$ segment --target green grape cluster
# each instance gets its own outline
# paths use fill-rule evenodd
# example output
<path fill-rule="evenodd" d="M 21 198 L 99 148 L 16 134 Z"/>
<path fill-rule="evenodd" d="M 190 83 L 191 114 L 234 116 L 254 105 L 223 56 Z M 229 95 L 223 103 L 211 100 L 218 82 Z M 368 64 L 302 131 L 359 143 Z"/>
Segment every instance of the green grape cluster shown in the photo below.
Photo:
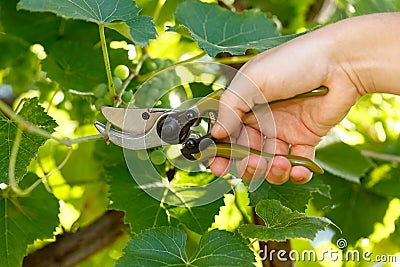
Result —
<path fill-rule="evenodd" d="M 156 165 L 160 165 L 164 164 L 166 160 L 166 156 L 163 150 L 157 149 L 152 149 L 150 150 L 140 150 L 136 151 L 136 154 L 139 160 L 145 161 L 150 159 L 153 164 Z"/>
<path fill-rule="evenodd" d="M 143 63 L 143 65 L 139 72 L 139 74 L 143 75 L 144 74 L 159 70 L 163 68 L 167 67 L 173 64 L 174 63 L 172 60 L 168 59 L 162 60 L 164 59 L 158 58 L 153 58 L 155 59 L 149 58 L 147 58 Z"/>
<path fill-rule="evenodd" d="M 166 156 L 164 152 L 165 151 L 159 150 L 155 150 L 151 152 L 150 157 L 151 162 L 156 165 L 160 165 L 164 164 L 166 160 Z"/>
<path fill-rule="evenodd" d="M 95 99 L 94 104 L 97 110 L 99 110 L 101 106 L 111 106 L 114 104 L 115 98 L 110 95 L 107 83 L 100 83 L 94 87 L 93 92 Z M 114 89 L 116 95 L 120 94 L 123 85 L 123 81 L 127 79 L 130 73 L 130 71 L 128 67 L 124 65 L 118 65 L 114 68 L 113 75 L 114 73 L 113 80 Z M 128 90 L 122 95 L 122 99 L 124 103 L 129 103 L 134 93 Z"/>
<path fill-rule="evenodd" d="M 97 110 L 99 110 L 101 106 L 112 106 L 114 102 L 114 100 L 112 96 L 110 95 L 107 84 L 103 83 L 101 83 L 97 85 L 93 90 L 94 97 L 96 98 L 94 104 Z"/>
<path fill-rule="evenodd" d="M 139 106 L 147 107 L 151 107 L 160 104 L 159 101 L 162 96 L 166 94 L 168 90 L 174 88 L 181 81 L 173 69 L 165 71 L 161 71 L 154 76 L 149 78 L 146 82 L 146 86 L 142 88 L 145 90 L 139 90 L 135 95 L 135 104 Z M 149 58 L 144 61 L 142 68 L 139 73 L 143 75 L 149 73 L 157 71 L 167 67 L 175 63 L 169 59 L 164 60 L 159 58 L 155 58 L 153 59 Z"/>

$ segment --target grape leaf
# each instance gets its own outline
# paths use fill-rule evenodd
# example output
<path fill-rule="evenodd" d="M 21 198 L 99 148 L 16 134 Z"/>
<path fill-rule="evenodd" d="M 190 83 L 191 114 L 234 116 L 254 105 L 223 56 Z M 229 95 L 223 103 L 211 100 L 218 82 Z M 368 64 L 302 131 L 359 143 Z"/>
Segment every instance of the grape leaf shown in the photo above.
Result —
<path fill-rule="evenodd" d="M 370 172 L 363 182 L 368 190 L 376 193 L 382 196 L 389 198 L 400 198 L 400 170 L 398 162 L 393 162 L 389 163 L 384 163 L 377 166 Z"/>
<path fill-rule="evenodd" d="M 199 234 L 203 234 L 211 225 L 214 221 L 215 217 L 218 213 L 220 208 L 223 204 L 223 200 L 222 198 L 218 200 L 203 206 L 188 208 L 190 207 L 172 207 L 168 209 L 170 215 L 178 220 L 182 224 L 186 225 L 188 229 L 189 229 Z"/>
<path fill-rule="evenodd" d="M 366 157 L 361 154 L 358 150 L 342 142 L 338 142 L 323 147 L 318 149 L 316 156 L 316 161 L 320 164 L 322 168 L 331 173 L 335 175 L 350 181 L 357 183 L 359 183 L 360 178 L 373 166 L 371 161 Z"/>
<path fill-rule="evenodd" d="M 39 43 L 46 46 L 54 42 L 59 36 L 60 19 L 54 15 L 49 13 L 45 14 L 33 13 L 21 10 L 17 11 L 16 6 L 18 2 L 17 0 L 9 0 L 5 1 L 0 1 L 0 12 L 1 24 L 3 28 L 2 31 L 13 37 L 9 37 L 9 39 L 17 40 L 21 43 L 26 44 L 27 41 L 29 44 Z M 7 52 L 2 54 L 8 54 Z"/>
<path fill-rule="evenodd" d="M 30 133 L 26 131 L 23 131 L 16 162 L 15 174 L 17 181 L 21 180 L 26 173 L 31 160 L 35 158 L 39 147 L 42 146 L 47 139 L 45 137 Z M 10 120 L 0 113 L 0 183 L 7 183 L 8 177 L 9 159 L 17 130 L 17 124 Z M 54 133 L 54 128 L 57 127 L 57 123 L 48 115 L 44 111 L 43 107 L 40 106 L 37 98 L 33 98 L 26 101 L 23 106 L 18 115 L 50 133 Z"/>
<path fill-rule="evenodd" d="M 157 11 L 157 8 L 158 0 L 136 0 L 137 5 L 143 9 L 141 13 L 143 15 L 153 16 L 155 21 L 154 21 L 156 25 L 160 27 L 164 27 L 165 22 L 169 21 L 173 21 L 173 15 L 178 5 L 178 3 L 185 1 L 183 0 L 173 0 L 165 1 L 162 6 Z M 155 13 L 158 12 L 157 14 Z"/>
<path fill-rule="evenodd" d="M 99 145 L 97 153 L 102 153 L 101 161 L 103 166 L 105 167 L 104 171 L 109 178 L 110 191 L 112 203 L 110 207 L 115 209 L 124 210 L 126 214 L 125 221 L 131 224 L 132 231 L 139 232 L 150 227 L 170 225 L 167 217 L 167 213 L 173 218 L 177 219 L 176 223 L 181 223 L 187 226 L 191 230 L 202 235 L 211 225 L 214 220 L 214 216 L 218 214 L 219 208 L 223 203 L 221 199 L 203 206 L 195 207 L 178 207 L 167 205 L 149 195 L 140 188 L 125 165 L 124 158 L 120 158 L 116 163 L 115 159 L 118 152 L 122 154 L 122 151 L 114 146 L 109 146 L 102 149 Z M 143 176 L 150 175 L 144 171 L 136 169 L 138 175 Z M 166 191 L 167 187 L 159 187 L 162 193 Z M 137 160 L 139 164 L 143 164 L 139 157 L 131 160 Z M 106 154 L 99 151 L 106 148 Z"/>
<path fill-rule="evenodd" d="M 0 266 L 17 267 L 22 265 L 23 258 L 26 254 L 27 245 L 31 244 L 35 239 L 51 238 L 55 229 L 59 222 L 58 217 L 58 200 L 46 190 L 42 184 L 37 187 L 27 196 L 18 196 L 8 187 L 4 189 L 0 190 L 0 222 Z M 20 184 L 22 188 L 26 187 L 38 179 L 40 179 L 35 175 L 30 172 Z"/>
<path fill-rule="evenodd" d="M 241 239 L 235 237 L 233 233 L 225 231 L 213 230 L 202 236 L 196 253 L 191 257 L 190 261 L 193 266 L 238 266 L 253 266 L 254 256 L 249 247 L 243 243 Z"/>
<path fill-rule="evenodd" d="M 156 31 L 151 17 L 139 16 L 140 9 L 136 5 L 136 3 L 132 0 L 107 1 L 97 0 L 44 0 L 40 1 L 32 0 L 21 0 L 18 5 L 18 8 L 32 11 L 47 12 L 52 12 L 63 17 L 73 19 L 79 19 L 96 23 L 115 30 L 127 38 L 143 46 L 148 44 L 149 39 L 154 39 L 156 36 Z"/>
<path fill-rule="evenodd" d="M 294 31 L 300 28 L 305 26 L 307 22 L 306 20 L 311 21 L 309 17 L 311 12 L 310 7 L 316 0 L 305 0 L 301 1 L 295 0 L 277 1 L 273 0 L 266 0 L 262 1 L 254 0 L 248 0 L 247 3 L 253 7 L 259 8 L 266 13 L 276 15 L 284 28 L 289 28 L 290 31 Z"/>
<path fill-rule="evenodd" d="M 125 211 L 125 221 L 131 225 L 131 230 L 136 233 L 148 228 L 155 226 L 169 225 L 169 224 L 165 209 L 161 206 L 159 201 L 150 196 L 135 183 L 128 170 L 123 166 L 119 165 L 114 168 L 110 168 L 108 173 L 110 178 L 109 184 L 110 186 L 110 198 L 112 202 L 109 208 Z"/>
<path fill-rule="evenodd" d="M 185 250 L 187 236 L 184 230 L 167 227 L 149 229 L 134 237 L 128 244 L 124 252 L 124 255 L 117 264 L 117 266 L 191 266 L 195 267 L 199 266 L 253 266 L 254 256 L 251 250 L 230 232 L 214 230 L 203 235 L 200 241 L 199 246 L 193 256 L 189 259 Z"/>
<path fill-rule="evenodd" d="M 28 91 L 32 85 L 33 80 L 37 79 L 39 75 L 39 68 L 40 62 L 36 55 L 27 49 L 26 51 L 20 53 L 8 67 L 9 70 L 6 75 L 4 75 L 3 79 L 3 83 L 12 85 L 13 91 L 15 94 L 19 94 Z"/>
<path fill-rule="evenodd" d="M 265 226 L 260 225 L 248 224 L 241 225 L 239 228 L 239 232 L 246 238 L 255 238 L 262 241 L 267 241 L 271 240 L 278 241 L 285 241 L 286 239 L 299 238 L 304 238 L 313 239 L 319 230 L 324 230 L 326 226 L 333 224 L 329 219 L 322 217 L 307 216 L 303 213 L 297 211 L 293 211 L 286 207 L 281 205 L 279 201 L 275 200 L 263 200 L 258 203 L 256 207 L 256 213 L 265 221 Z"/>
<path fill-rule="evenodd" d="M 175 21 L 178 26 L 170 29 L 178 32 L 182 31 L 181 26 L 189 30 L 191 35 L 198 43 L 200 48 L 203 48 L 210 56 L 214 56 L 221 52 L 228 52 L 232 54 L 244 54 L 247 50 L 252 48 L 262 50 L 274 47 L 291 39 L 298 35 L 293 35 L 281 36 L 277 30 L 276 24 L 263 13 L 255 10 L 250 10 L 240 13 L 236 13 L 222 8 L 214 4 L 203 3 L 199 1 L 190 0 L 179 4 L 175 16 Z"/>
<path fill-rule="evenodd" d="M 251 205 L 255 206 L 259 202 L 262 200 L 277 200 L 281 202 L 285 206 L 293 210 L 301 211 L 305 211 L 307 204 L 313 193 L 316 194 L 320 194 L 326 197 L 330 198 L 330 188 L 319 179 L 315 178 L 309 182 L 303 185 L 295 184 L 289 181 L 282 185 L 272 185 L 265 181 L 263 183 L 259 188 L 250 194 Z"/>
<path fill-rule="evenodd" d="M 361 1 L 355 1 L 354 5 L 353 6 L 355 10 L 354 14 L 352 15 L 359 15 L 375 13 L 386 12 L 395 12 L 399 10 L 400 6 L 400 2 L 395 0 L 396 1 L 390 0 L 382 0 L 378 1 L 374 0 L 365 0 Z"/>
<path fill-rule="evenodd" d="M 359 184 L 348 181 L 332 175 L 326 172 L 324 175 L 318 177 L 331 187 L 331 200 L 316 198 L 312 203 L 320 210 L 324 210 L 324 215 L 336 223 L 342 230 L 340 237 L 346 239 L 349 244 L 355 244 L 359 239 L 368 237 L 374 230 L 375 223 L 382 222 L 389 204 L 390 200 L 366 189 L 363 183 Z"/>
<path fill-rule="evenodd" d="M 98 47 L 97 49 L 86 43 L 67 41 L 61 41 L 54 44 L 49 52 L 48 57 L 43 62 L 43 68 L 51 79 L 57 81 L 64 89 L 74 89 L 80 91 L 91 91 L 98 84 L 106 81 L 105 71 L 101 51 Z"/>
<path fill-rule="evenodd" d="M 102 143 L 96 145 L 96 155 L 95 155 L 103 168 L 100 172 L 104 173 L 109 180 L 110 192 L 110 199 L 111 201 L 110 208 L 125 211 L 125 221 L 131 225 L 131 230 L 136 233 L 153 226 L 160 226 L 169 225 L 168 219 L 164 208 L 161 206 L 159 201 L 149 195 L 138 186 L 135 182 L 126 166 L 123 156 L 122 149 L 113 145 L 107 146 Z"/>

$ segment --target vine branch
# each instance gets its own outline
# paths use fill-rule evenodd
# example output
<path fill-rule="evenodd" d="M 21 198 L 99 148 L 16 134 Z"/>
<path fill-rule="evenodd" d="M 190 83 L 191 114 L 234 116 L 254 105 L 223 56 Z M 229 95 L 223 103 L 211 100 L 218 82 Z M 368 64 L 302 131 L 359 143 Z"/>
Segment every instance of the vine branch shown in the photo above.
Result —
<path fill-rule="evenodd" d="M 25 257 L 23 261 L 23 267 L 37 267 L 41 266 L 56 267 L 68 267 L 75 266 L 87 259 L 94 254 L 115 243 L 124 239 L 127 239 L 126 229 L 129 229 L 129 225 L 124 223 L 124 213 L 121 211 L 109 210 L 92 224 L 73 233 L 65 233 L 57 237 L 57 240 Z M 99 233 L 101 234 L 99 239 Z"/>

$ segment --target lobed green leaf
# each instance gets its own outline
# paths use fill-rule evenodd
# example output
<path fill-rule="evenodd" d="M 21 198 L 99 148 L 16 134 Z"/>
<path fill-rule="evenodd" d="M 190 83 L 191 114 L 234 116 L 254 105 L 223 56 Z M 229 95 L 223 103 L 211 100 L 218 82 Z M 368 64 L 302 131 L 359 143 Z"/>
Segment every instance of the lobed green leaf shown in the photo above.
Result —
<path fill-rule="evenodd" d="M 47 58 L 43 62 L 43 69 L 47 72 L 47 76 L 53 80 L 57 81 L 64 89 L 74 89 L 80 91 L 91 91 L 98 84 L 106 81 L 105 69 L 102 60 L 101 50 L 88 44 L 75 41 L 59 41 L 53 45 Z"/>
<path fill-rule="evenodd" d="M 17 130 L 17 124 L 0 113 L 0 183 L 8 183 L 8 175 L 9 161 Z M 32 160 L 36 157 L 38 149 L 42 146 L 47 139 L 45 137 L 30 133 L 24 130 L 23 132 L 16 162 L 15 173 L 17 181 L 21 180 L 27 172 L 27 168 Z M 33 98 L 26 101 L 23 106 L 18 115 L 35 125 L 51 133 L 53 133 L 57 124 L 50 116 L 45 113 L 44 109 L 40 106 L 37 98 Z"/>
<path fill-rule="evenodd" d="M 206 205 L 195 207 L 172 207 L 168 209 L 169 215 L 177 219 L 180 223 L 186 225 L 188 229 L 189 229 L 199 234 L 203 234 L 211 226 L 215 219 L 215 217 L 218 213 L 220 208 L 223 204 L 223 198 L 213 202 Z"/>
<path fill-rule="evenodd" d="M 115 30 L 127 38 L 142 46 L 147 45 L 149 40 L 156 38 L 156 30 L 151 17 L 139 16 L 140 9 L 136 5 L 135 1 L 131 0 L 110 0 L 106 1 L 98 0 L 44 0 L 40 1 L 30 0 L 21 0 L 18 5 L 18 8 L 32 11 L 45 12 L 51 12 L 63 17 L 70 19 L 78 19 L 93 22 L 97 24 L 102 25 Z"/>
<path fill-rule="evenodd" d="M 256 206 L 260 201 L 265 200 L 277 200 L 285 206 L 293 210 L 301 211 L 305 211 L 308 202 L 312 196 L 312 194 L 319 194 L 324 196 L 328 198 L 330 197 L 330 187 L 319 179 L 315 178 L 309 182 L 303 185 L 295 184 L 289 181 L 282 185 L 273 185 L 265 181 L 263 183 L 259 188 L 250 194 L 251 205 Z"/>
<path fill-rule="evenodd" d="M 360 177 L 364 176 L 367 172 L 373 166 L 371 161 L 366 157 L 361 154 L 357 149 L 346 144 L 341 142 L 337 142 L 318 149 L 317 151 L 316 160 L 321 166 L 325 170 L 335 175 L 355 183 L 360 183 Z"/>
<path fill-rule="evenodd" d="M 253 266 L 254 256 L 251 250 L 238 238 L 229 232 L 217 230 L 213 230 L 203 235 L 196 251 L 190 260 L 185 250 L 187 236 L 184 230 L 167 227 L 160 227 L 146 230 L 133 238 L 128 244 L 124 252 L 124 256 L 120 260 L 116 266 L 191 266 L 195 267 L 208 266 Z"/>
<path fill-rule="evenodd" d="M 58 217 L 59 208 L 57 199 L 45 189 L 42 184 L 37 187 L 27 196 L 18 196 L 8 187 L 4 189 L 0 190 L 0 222 L 0 266 L 15 267 L 21 266 L 23 258 L 26 254 L 27 246 L 35 241 L 36 239 L 51 238 L 55 229 L 59 222 Z M 21 184 L 29 185 L 40 178 L 30 172 Z"/>
<path fill-rule="evenodd" d="M 277 241 L 284 241 L 288 239 L 299 238 L 304 238 L 313 239 L 319 230 L 324 230 L 326 226 L 334 224 L 329 219 L 322 217 L 307 216 L 303 213 L 298 212 L 281 205 L 279 201 L 275 200 L 263 200 L 258 203 L 256 207 L 256 214 L 261 217 L 265 223 L 265 226 L 260 225 L 248 224 L 241 225 L 239 228 L 239 232 L 246 238 L 254 238 L 266 242 L 270 240 Z"/>
<path fill-rule="evenodd" d="M 249 49 L 254 49 L 265 50 L 283 43 L 297 36 L 293 35 L 281 36 L 277 30 L 276 24 L 263 13 L 255 10 L 250 10 L 240 13 L 236 13 L 222 8 L 215 4 L 204 3 L 199 1 L 190 0 L 179 4 L 175 15 L 176 27 L 170 29 L 181 32 L 180 25 L 189 30 L 191 35 L 198 43 L 200 48 L 203 48 L 209 55 L 214 57 L 221 52 L 228 52 L 232 54 L 243 54 Z"/>
<path fill-rule="evenodd" d="M 374 224 L 382 222 L 387 210 L 390 201 L 387 197 L 377 194 L 365 187 L 364 183 L 359 184 L 345 180 L 327 173 L 323 175 L 315 178 L 323 179 L 325 183 L 331 187 L 331 199 L 322 198 L 318 196 L 313 200 L 313 204 L 320 210 L 324 210 L 324 215 L 339 225 L 342 231 L 340 237 L 346 239 L 349 244 L 355 244 L 361 238 L 365 238 L 374 232 Z"/>

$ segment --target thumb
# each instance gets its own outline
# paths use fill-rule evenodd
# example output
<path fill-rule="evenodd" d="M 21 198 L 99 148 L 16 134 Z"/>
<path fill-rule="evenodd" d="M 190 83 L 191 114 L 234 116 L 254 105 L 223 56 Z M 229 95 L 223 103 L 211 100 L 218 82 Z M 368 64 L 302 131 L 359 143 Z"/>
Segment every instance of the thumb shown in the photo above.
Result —
<path fill-rule="evenodd" d="M 259 88 L 244 72 L 240 71 L 235 76 L 225 92 L 222 95 L 220 99 L 217 123 L 212 129 L 211 133 L 215 138 L 219 139 L 227 137 L 231 135 L 240 128 L 241 122 L 244 114 L 250 111 L 255 104 L 264 103 L 267 101 Z"/>

